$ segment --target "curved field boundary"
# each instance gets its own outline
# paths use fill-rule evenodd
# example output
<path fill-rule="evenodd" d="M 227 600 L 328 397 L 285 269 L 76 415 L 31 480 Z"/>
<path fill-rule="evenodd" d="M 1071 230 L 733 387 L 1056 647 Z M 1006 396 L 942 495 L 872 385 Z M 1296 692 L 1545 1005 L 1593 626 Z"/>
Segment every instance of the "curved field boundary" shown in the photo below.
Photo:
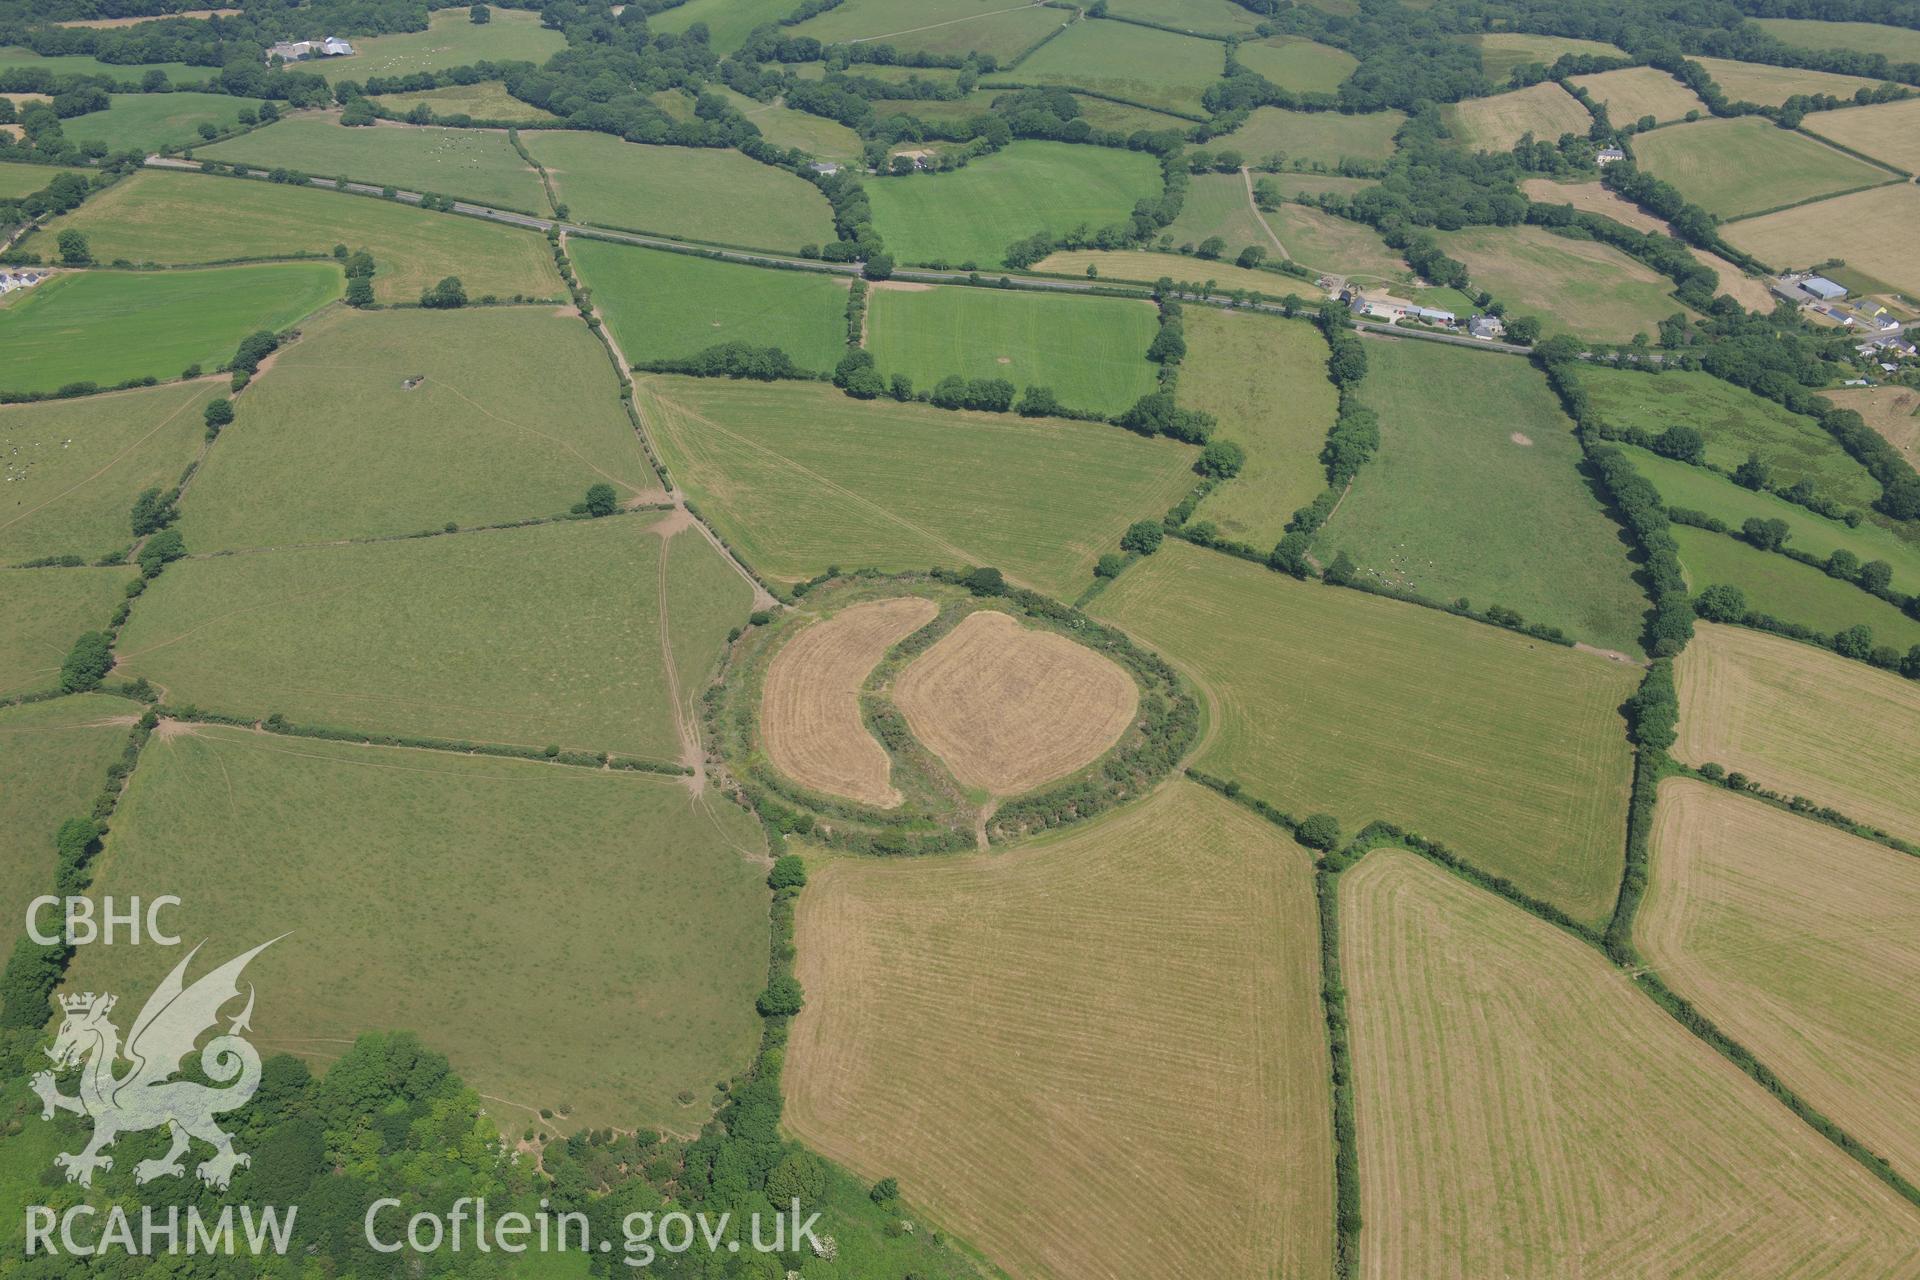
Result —
<path fill-rule="evenodd" d="M 761 730 L 773 765 L 803 786 L 876 807 L 896 808 L 904 798 L 890 783 L 891 759 L 863 724 L 859 702 L 860 685 L 889 648 L 937 616 L 938 604 L 924 597 L 906 596 L 854 605 L 801 631 L 776 654 L 768 669 L 761 700 Z"/>

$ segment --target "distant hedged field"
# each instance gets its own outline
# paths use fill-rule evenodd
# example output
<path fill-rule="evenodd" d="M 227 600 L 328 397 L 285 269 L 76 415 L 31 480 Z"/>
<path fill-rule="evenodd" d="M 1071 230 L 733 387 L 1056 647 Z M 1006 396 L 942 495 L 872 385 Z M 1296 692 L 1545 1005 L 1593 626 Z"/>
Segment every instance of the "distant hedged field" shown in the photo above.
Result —
<path fill-rule="evenodd" d="M 1902 1276 L 1920 1254 L 1920 954 L 1911 943 L 1920 889 L 1920 373 L 1906 352 L 1920 317 L 1920 11 L 1853 0 L 1492 4 L 1250 0 L 657 0 L 183 9 L 172 0 L 0 0 L 0 911 L 44 895 L 173 896 L 216 951 L 291 932 L 251 970 L 264 1083 L 238 1120 L 234 1200 L 300 1204 L 303 1275 L 386 1275 L 360 1224 L 376 1196 L 444 1215 L 463 1197 L 584 1215 L 607 1236 L 631 1213 L 819 1211 L 823 1244 L 662 1259 L 660 1274 L 810 1280 L 1137 1276 Z M 90 1185 L 62 1183 L 52 1161 L 89 1131 L 34 1096 L 58 994 L 113 990 L 132 1008 L 177 959 L 160 949 L 44 945 L 16 930 L 0 981 L 0 1183 L 52 1204 L 218 1205 L 214 1189 L 136 1179 L 165 1133 L 123 1134 Z M 422 1261 L 423 1274 L 521 1274 L 472 1256 Z M 526 1274 L 617 1275 L 600 1257 L 545 1260 Z M 1847 293 L 1802 307 L 1809 274 Z"/>

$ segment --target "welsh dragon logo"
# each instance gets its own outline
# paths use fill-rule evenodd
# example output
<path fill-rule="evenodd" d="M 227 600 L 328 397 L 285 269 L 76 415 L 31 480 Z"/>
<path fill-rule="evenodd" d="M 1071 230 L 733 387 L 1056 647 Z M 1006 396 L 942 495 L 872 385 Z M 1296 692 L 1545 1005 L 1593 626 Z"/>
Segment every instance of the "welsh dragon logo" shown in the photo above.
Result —
<path fill-rule="evenodd" d="M 56 1069 L 35 1074 L 30 1084 L 43 1102 L 42 1119 L 51 1119 L 58 1109 L 93 1118 L 93 1138 L 81 1152 L 55 1155 L 68 1180 L 89 1187 L 95 1170 L 111 1170 L 113 1159 L 101 1153 L 121 1134 L 168 1127 L 173 1145 L 163 1157 L 141 1161 L 135 1168 L 136 1181 L 143 1184 L 163 1176 L 184 1177 L 182 1159 L 195 1139 L 213 1148 L 214 1154 L 196 1168 L 200 1180 L 224 1191 L 237 1167 L 250 1165 L 250 1157 L 234 1150 L 232 1138 L 214 1122 L 214 1116 L 240 1108 L 253 1097 L 261 1078 L 261 1057 L 238 1033 L 248 1029 L 255 996 L 249 983 L 245 1008 L 199 1052 L 200 1071 L 218 1087 L 173 1078 L 203 1032 L 217 1024 L 222 1006 L 238 997 L 241 971 L 274 940 L 249 950 L 187 986 L 183 975 L 200 947 L 195 947 L 159 985 L 136 1017 L 123 1049 L 119 1030 L 108 1018 L 118 998 L 105 992 L 61 996 L 63 1017 L 53 1046 L 46 1051 Z M 81 1066 L 77 1096 L 60 1094 L 55 1074 Z M 131 1065 L 120 1075 L 115 1070 L 123 1056 Z"/>

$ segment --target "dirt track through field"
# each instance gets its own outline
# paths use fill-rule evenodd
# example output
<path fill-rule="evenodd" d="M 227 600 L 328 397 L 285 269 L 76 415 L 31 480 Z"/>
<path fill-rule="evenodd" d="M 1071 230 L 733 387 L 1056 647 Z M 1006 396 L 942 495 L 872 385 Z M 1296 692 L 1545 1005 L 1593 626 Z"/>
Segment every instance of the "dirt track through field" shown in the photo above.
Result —
<path fill-rule="evenodd" d="M 915 734 L 949 766 L 961 783 L 1003 796 L 1018 794 L 1093 762 L 1123 734 L 1138 710 L 1138 687 L 1129 673 L 1106 657 L 1059 634 L 1027 628 L 1005 613 L 983 610 L 970 616 L 906 668 L 896 682 L 894 698 Z"/>
<path fill-rule="evenodd" d="M 890 758 L 863 723 L 859 699 L 861 685 L 889 648 L 937 616 L 937 603 L 924 597 L 908 596 L 853 605 L 827 619 L 809 624 L 789 639 L 769 664 L 762 695 L 761 732 L 774 767 L 805 787 L 882 808 L 897 807 L 903 799 L 890 783 Z"/>

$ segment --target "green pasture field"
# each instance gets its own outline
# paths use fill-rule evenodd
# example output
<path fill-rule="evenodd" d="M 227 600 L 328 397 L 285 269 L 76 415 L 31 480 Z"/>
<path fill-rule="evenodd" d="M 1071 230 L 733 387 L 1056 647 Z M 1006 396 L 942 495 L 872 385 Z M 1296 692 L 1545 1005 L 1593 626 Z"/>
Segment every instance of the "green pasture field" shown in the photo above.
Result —
<path fill-rule="evenodd" d="M 1920 256 L 1913 253 L 1902 229 L 1920 224 L 1920 188 L 1901 182 L 1731 224 L 1723 229 L 1729 243 L 1775 266 L 1806 266 L 1842 254 L 1850 266 L 1835 271 L 1860 288 L 1880 289 L 1889 286 L 1920 296 Z"/>
<path fill-rule="evenodd" d="M 1348 832 L 1382 818 L 1448 843 L 1460 856 L 1591 922 L 1607 917 L 1619 885 L 1631 763 L 1619 706 L 1638 684 L 1638 669 L 1434 611 L 1349 590 L 1301 582 L 1238 559 L 1169 541 L 1092 600 L 1090 610 L 1169 658 L 1207 694 L 1214 730 L 1195 764 L 1300 817 L 1320 809 L 1336 813 Z"/>
<path fill-rule="evenodd" d="M 116 83 L 137 86 L 149 71 L 159 69 L 176 85 L 204 84 L 219 75 L 220 68 L 179 63 L 129 64 L 105 63 L 85 55 L 41 56 L 22 46 L 0 46 L 0 72 L 19 70 L 44 69 L 57 76 L 73 76 L 78 75 L 111 77 Z"/>
<path fill-rule="evenodd" d="M 1203 92 L 1224 76 L 1226 46 L 1220 42 L 1189 37 L 1118 21 L 1081 19 L 1012 69 L 992 81 L 1083 88 L 1151 108 L 1198 117 L 1204 115 Z"/>
<path fill-rule="evenodd" d="M 1861 88 L 1873 88 L 1878 83 L 1871 79 L 1798 68 L 1783 67 L 1698 56 L 1691 60 L 1699 62 L 1730 100 L 1751 102 L 1762 106 L 1780 106 L 1793 96 L 1827 94 L 1841 98 L 1850 98 Z"/>
<path fill-rule="evenodd" d="M 1242 43 L 1235 53 L 1238 61 L 1276 85 L 1297 93 L 1334 93 L 1358 64 L 1358 60 L 1345 51 L 1298 37 L 1277 36 Z"/>
<path fill-rule="evenodd" d="M 1440 108 L 1442 119 L 1456 138 L 1478 150 L 1506 153 L 1528 132 L 1538 141 L 1553 142 L 1566 132 L 1585 138 L 1593 120 L 1584 105 L 1552 81 L 1544 81 L 1533 86 L 1483 98 L 1466 99 Z"/>
<path fill-rule="evenodd" d="M 522 143 L 547 172 L 558 202 L 568 205 L 571 219 L 691 239 L 789 252 L 834 239 L 831 212 L 825 197 L 808 182 L 729 149 L 656 146 L 629 143 L 605 133 L 546 131 L 523 134 Z"/>
<path fill-rule="evenodd" d="M 61 129 L 70 142 L 81 145 L 98 141 L 115 153 L 137 149 L 144 153 L 195 146 L 203 141 L 197 127 L 206 122 L 223 132 L 237 124 L 240 111 L 259 106 L 255 100 L 214 93 L 175 92 L 163 94 L 114 94 L 109 109 L 63 119 Z"/>
<path fill-rule="evenodd" d="M 1144 108 L 1119 103 L 1077 93 L 1074 98 L 1080 109 L 1081 116 L 1095 127 L 1130 134 L 1142 130 L 1161 132 L 1173 131 L 1182 133 L 1191 128 L 1192 122 L 1184 118 Z"/>
<path fill-rule="evenodd" d="M 1667 505 L 1707 513 L 1738 529 L 1747 518 L 1782 519 L 1793 530 L 1787 546 L 1825 558 L 1837 550 L 1847 550 L 1864 563 L 1881 559 L 1893 567 L 1893 589 L 1909 594 L 1920 589 L 1920 550 L 1883 527 L 1866 521 L 1854 529 L 1769 493 L 1750 491 L 1707 469 L 1668 459 L 1627 443 L 1619 446 L 1640 473 L 1653 483 Z"/>
<path fill-rule="evenodd" d="M 250 718 L 280 712 L 297 723 L 584 751 L 613 751 L 669 762 L 682 754 L 661 656 L 662 597 L 673 589 L 675 663 L 687 689 L 713 664 L 728 628 L 745 620 L 752 595 L 746 583 L 695 532 L 687 531 L 672 550 L 672 576 L 662 575 L 659 518 L 641 513 L 520 529 L 179 561 L 146 591 L 116 649 L 130 676 L 146 675 L 165 688 L 172 702 Z"/>
<path fill-rule="evenodd" d="M 1297 112 L 1271 106 L 1256 108 L 1237 130 L 1209 142 L 1209 148 L 1239 150 L 1249 164 L 1256 164 L 1277 153 L 1290 163 L 1295 160 L 1332 167 L 1349 158 L 1371 164 L 1385 162 L 1395 150 L 1393 138 L 1407 117 L 1396 110 L 1354 115 L 1329 112 Z"/>
<path fill-rule="evenodd" d="M 1183 316 L 1188 350 L 1177 388 L 1181 406 L 1212 412 L 1219 420 L 1218 437 L 1240 443 L 1248 452 L 1241 475 L 1220 485 L 1202 503 L 1195 518 L 1215 523 L 1226 537 L 1265 549 L 1278 541 L 1293 511 L 1308 504 L 1325 486 L 1325 474 L 1318 458 L 1337 410 L 1338 395 L 1326 375 L 1327 345 L 1316 329 L 1307 323 L 1193 306 Z"/>
<path fill-rule="evenodd" d="M 1589 91 L 1595 99 L 1607 108 L 1610 120 L 1617 126 L 1632 124 L 1649 115 L 1659 124 L 1682 120 L 1690 113 L 1707 114 L 1707 107 L 1691 90 L 1672 76 L 1654 67 L 1624 68 L 1586 76 L 1571 77 L 1572 83 Z"/>
<path fill-rule="evenodd" d="M 1466 263 L 1472 282 L 1506 304 L 1509 313 L 1537 315 L 1547 336 L 1569 333 L 1584 340 L 1624 342 L 1637 333 L 1654 334 L 1661 319 L 1688 310 L 1672 294 L 1672 281 L 1618 250 L 1597 241 L 1572 239 L 1532 225 L 1507 227 L 1477 227 L 1435 234 L 1444 252 Z"/>
<path fill-rule="evenodd" d="M 1298 204 L 1288 203 L 1260 215 L 1279 239 L 1287 257 L 1318 272 L 1329 272 L 1368 282 L 1399 281 L 1412 276 L 1407 264 L 1372 227 Z"/>
<path fill-rule="evenodd" d="M 424 91 L 378 95 L 370 100 L 387 110 L 402 114 L 424 104 L 439 118 L 464 114 L 475 120 L 540 121 L 555 119 L 552 113 L 513 97 L 500 81 L 484 81 L 469 85 L 455 85 Z"/>
<path fill-rule="evenodd" d="M 1083 222 L 1094 228 L 1127 220 L 1139 199 L 1159 197 L 1161 186 L 1157 163 L 1144 153 L 1045 141 L 1020 141 L 950 173 L 867 180 L 865 187 L 876 225 L 890 249 L 902 262 L 975 262 L 985 269 L 997 266 L 1009 244 L 1044 230 L 1062 234 Z"/>
<path fill-rule="evenodd" d="M 101 568 L 0 569 L 0 581 L 7 607 L 0 611 L 0 698 L 57 689 L 62 665 L 74 641 L 84 632 L 104 629 L 138 571 L 121 567 Z"/>
<path fill-rule="evenodd" d="M 1743 591 L 1750 609 L 1831 634 L 1864 624 L 1872 630 L 1875 645 L 1892 644 L 1903 652 L 1920 641 L 1920 624 L 1897 608 L 1851 584 L 1829 577 L 1819 569 L 1803 565 L 1775 553 L 1761 551 L 1731 536 L 1678 525 L 1673 528 L 1691 590 L 1696 594 L 1712 585 L 1734 585 Z"/>
<path fill-rule="evenodd" d="M 1040 591 L 1070 599 L 1092 581 L 1092 567 L 1135 519 L 1158 518 L 1192 488 L 1196 449 L 1164 440 L 1147 440 L 1109 426 L 851 400 L 830 387 L 801 383 L 762 384 L 651 376 L 638 382 L 637 405 L 675 480 L 752 567 L 773 579 L 795 582 L 833 565 L 891 570 L 987 564 Z"/>
<path fill-rule="evenodd" d="M 86 694 L 0 709 L 0 843 L 0 936 L 9 948 L 22 935 L 27 902 L 54 889 L 54 833 L 66 819 L 91 816 L 91 802 L 105 784 L 107 769 L 124 749 L 132 721 L 145 709 L 140 704 L 102 694 Z"/>
<path fill-rule="evenodd" d="M 1211 282 L 1215 292 L 1240 289 L 1278 298 L 1311 290 L 1310 283 L 1275 272 L 1239 268 L 1229 260 L 1211 261 L 1173 253 L 1124 250 L 1075 250 L 1054 252 L 1033 267 L 1034 271 L 1084 278 L 1090 266 L 1100 280 L 1152 285 L 1163 277 L 1199 290 Z"/>
<path fill-rule="evenodd" d="M 85 233 L 96 260 L 189 265 L 239 258 L 330 252 L 338 244 L 371 252 L 377 265 L 372 285 L 378 302 L 409 302 L 441 278 L 452 274 L 462 279 L 470 296 L 565 298 L 567 292 L 555 268 L 550 247 L 539 234 L 471 218 L 428 213 L 405 204 L 262 181 L 221 179 L 195 174 L 146 169 L 116 184 L 31 236 L 29 249 L 53 253 L 58 233 L 71 225 Z"/>
<path fill-rule="evenodd" d="M 720 343 L 737 342 L 782 348 L 803 368 L 818 372 L 830 371 L 845 352 L 847 279 L 813 272 L 768 270 L 679 253 L 616 244 L 575 236 L 568 249 L 584 284 L 593 291 L 595 304 L 627 359 L 640 362 L 687 357 Z"/>
<path fill-rule="evenodd" d="M 882 284 L 869 295 L 866 344 L 883 376 L 905 373 L 919 390 L 929 390 L 947 374 L 973 378 L 1005 378 L 1021 389 L 1036 384 L 1051 387 L 1064 407 L 1116 414 L 1155 389 L 1154 366 L 1144 358 L 1158 331 L 1158 315 L 1151 303 L 1107 298 L 1080 298 L 966 288 L 898 289 Z"/>
<path fill-rule="evenodd" d="M 44 189 L 59 175 L 65 173 L 88 173 L 83 169 L 19 163 L 0 163 L 0 199 L 14 199 L 23 197 Z"/>
<path fill-rule="evenodd" d="M 555 315 L 550 308 L 499 307 L 437 312 L 414 309 L 366 313 L 341 308 L 321 318 L 246 392 L 182 505 L 181 529 L 192 551 L 207 552 L 389 536 L 565 513 L 596 482 L 612 483 L 623 502 L 660 496 L 656 478 L 618 398 L 618 385 L 603 347 L 576 318 Z"/>
<path fill-rule="evenodd" d="M 1634 581 L 1623 536 L 1579 472 L 1582 454 L 1569 421 L 1540 373 L 1525 362 L 1433 343 L 1405 340 L 1368 342 L 1369 371 L 1359 395 L 1380 417 L 1381 445 L 1316 541 L 1316 554 L 1326 563 L 1343 550 L 1353 557 L 1363 578 L 1445 603 L 1464 596 L 1476 606 L 1503 605 L 1534 621 L 1560 627 L 1574 638 L 1636 655 L 1648 601 Z"/>
<path fill-rule="evenodd" d="M 1920 171 L 1920 99 L 1910 99 L 1820 113 L 1802 123 L 1802 131 L 1850 148 L 1911 173 Z M 1869 235 L 1878 229 L 1877 224 L 1861 229 Z"/>
<path fill-rule="evenodd" d="M 649 30 L 680 35 L 697 22 L 706 24 L 709 30 L 709 48 L 723 57 L 736 51 L 755 27 L 773 23 L 793 12 L 796 6 L 786 0 L 687 0 L 687 2 L 648 16 L 647 23 Z"/>
<path fill-rule="evenodd" d="M 1635 139 L 1635 149 L 1643 169 L 1677 186 L 1692 201 L 1723 218 L 1737 218 L 1828 194 L 1892 180 L 1887 172 L 1795 132 L 1782 129 L 1760 117 L 1705 120 L 1655 131 Z"/>
<path fill-rule="evenodd" d="M 1703 372 L 1674 371 L 1655 375 L 1582 365 L 1577 375 L 1603 422 L 1620 429 L 1639 428 L 1654 434 L 1680 424 L 1698 430 L 1705 440 L 1707 461 L 1730 472 L 1757 452 L 1777 482 L 1790 485 L 1809 478 L 1821 494 L 1865 509 L 1880 496 L 1880 485 L 1814 421 Z"/>
<path fill-rule="evenodd" d="M 202 410 L 206 402 L 227 389 L 224 380 L 210 379 L 70 399 L 0 406 L 0 468 L 7 480 L 0 492 L 0 565 L 57 555 L 79 555 L 91 562 L 132 542 L 129 515 L 134 502 L 147 487 L 172 487 L 201 449 L 204 432 Z"/>
<path fill-rule="evenodd" d="M 856 160 L 862 155 L 863 141 L 853 130 L 835 121 L 792 109 L 778 103 L 762 103 L 719 85 L 712 85 L 706 91 L 723 96 L 752 122 L 767 140 L 778 146 L 798 149 L 819 158 L 847 162 Z"/>
<path fill-rule="evenodd" d="M 1838 49 L 1856 53 L 1884 55 L 1891 62 L 1920 62 L 1920 31 L 1878 23 L 1775 18 L 1748 19 L 1783 43 L 1796 48 L 1820 51 Z"/>
<path fill-rule="evenodd" d="M 1598 56 L 1626 56 L 1619 48 L 1600 41 L 1517 32 L 1494 32 L 1470 38 L 1480 51 L 1482 70 L 1495 86 L 1505 84 L 1515 69 L 1525 64 L 1536 63 L 1549 66 L 1564 54 L 1582 54 Z"/>
<path fill-rule="evenodd" d="M 1035 6 L 1015 7 L 1002 0 L 851 0 L 786 30 L 793 37 L 812 37 L 824 43 L 886 43 L 899 52 L 961 55 L 975 51 L 994 55 L 1005 67 L 1071 19 L 1071 13 Z"/>
<path fill-rule="evenodd" d="M 689 94 L 678 89 L 666 89 L 647 95 L 649 100 L 674 119 L 685 122 L 695 118 L 695 103 Z"/>
<path fill-rule="evenodd" d="M 677 779 L 510 760 L 282 737 L 216 726 L 192 726 L 149 743 L 96 866 L 96 893 L 120 896 L 173 893 L 185 900 L 181 918 L 209 966 L 282 933 L 247 969 L 259 992 L 251 1040 L 263 1053 L 292 1052 L 324 1066 L 360 1033 L 405 1028 L 446 1054 L 510 1136 L 536 1122 L 540 1108 L 567 1111 L 566 1124 L 632 1123 L 694 1130 L 706 1112 L 674 1101 L 686 1089 L 703 1105 L 713 1082 L 743 1069 L 760 1041 L 752 997 L 766 982 L 767 899 L 760 833 L 742 809 L 710 795 L 695 799 Z M 73 965 L 75 989 L 149 990 L 179 958 L 162 948 L 94 947 Z"/>
<path fill-rule="evenodd" d="M 356 54 L 341 58 L 322 58 L 298 65 L 299 70 L 324 77 L 330 84 L 346 80 L 364 83 L 374 77 L 396 77 L 489 61 L 522 61 L 540 64 L 566 46 L 563 33 L 543 27 L 538 12 L 492 6 L 489 23 L 473 25 L 465 7 L 442 9 L 429 15 L 429 30 L 351 38 Z"/>
<path fill-rule="evenodd" d="M 211 368 L 230 357 L 241 339 L 254 331 L 285 329 L 339 295 L 344 281 L 338 264 L 315 262 L 145 273 L 94 270 L 61 274 L 0 308 L 0 348 L 8 352 L 8 369 L 0 374 L 14 391 L 51 391 L 75 381 L 93 381 L 104 386 L 139 377 L 176 378 L 193 363 Z"/>
<path fill-rule="evenodd" d="M 1199 34 L 1250 37 L 1261 20 L 1260 15 L 1232 0 L 1110 0 L 1109 11 L 1117 17 L 1134 19 L 1177 28 Z"/>
<path fill-rule="evenodd" d="M 877 119 L 885 119 L 895 115 L 907 115 L 926 122 L 954 122 L 967 120 L 989 112 L 992 101 L 1008 91 L 975 89 L 961 98 L 951 100 L 929 99 L 877 99 L 873 104 Z M 1183 120 L 1178 122 L 1181 127 L 1191 127 L 1191 123 Z"/>
<path fill-rule="evenodd" d="M 344 176 L 365 183 L 452 196 L 514 211 L 543 215 L 549 207 L 538 174 L 518 157 L 504 132 L 383 124 L 367 127 L 341 127 L 337 114 L 300 114 L 228 141 L 195 149 L 194 156 L 269 170 L 279 166 L 320 177 Z"/>
<path fill-rule="evenodd" d="M 1162 230 L 1161 238 L 1170 237 L 1174 246 L 1190 248 L 1213 236 L 1221 236 L 1227 243 L 1225 259 L 1230 262 L 1248 245 L 1259 245 L 1278 255 L 1254 205 L 1246 177 L 1238 173 L 1197 175 L 1192 178 L 1178 218 Z"/>

